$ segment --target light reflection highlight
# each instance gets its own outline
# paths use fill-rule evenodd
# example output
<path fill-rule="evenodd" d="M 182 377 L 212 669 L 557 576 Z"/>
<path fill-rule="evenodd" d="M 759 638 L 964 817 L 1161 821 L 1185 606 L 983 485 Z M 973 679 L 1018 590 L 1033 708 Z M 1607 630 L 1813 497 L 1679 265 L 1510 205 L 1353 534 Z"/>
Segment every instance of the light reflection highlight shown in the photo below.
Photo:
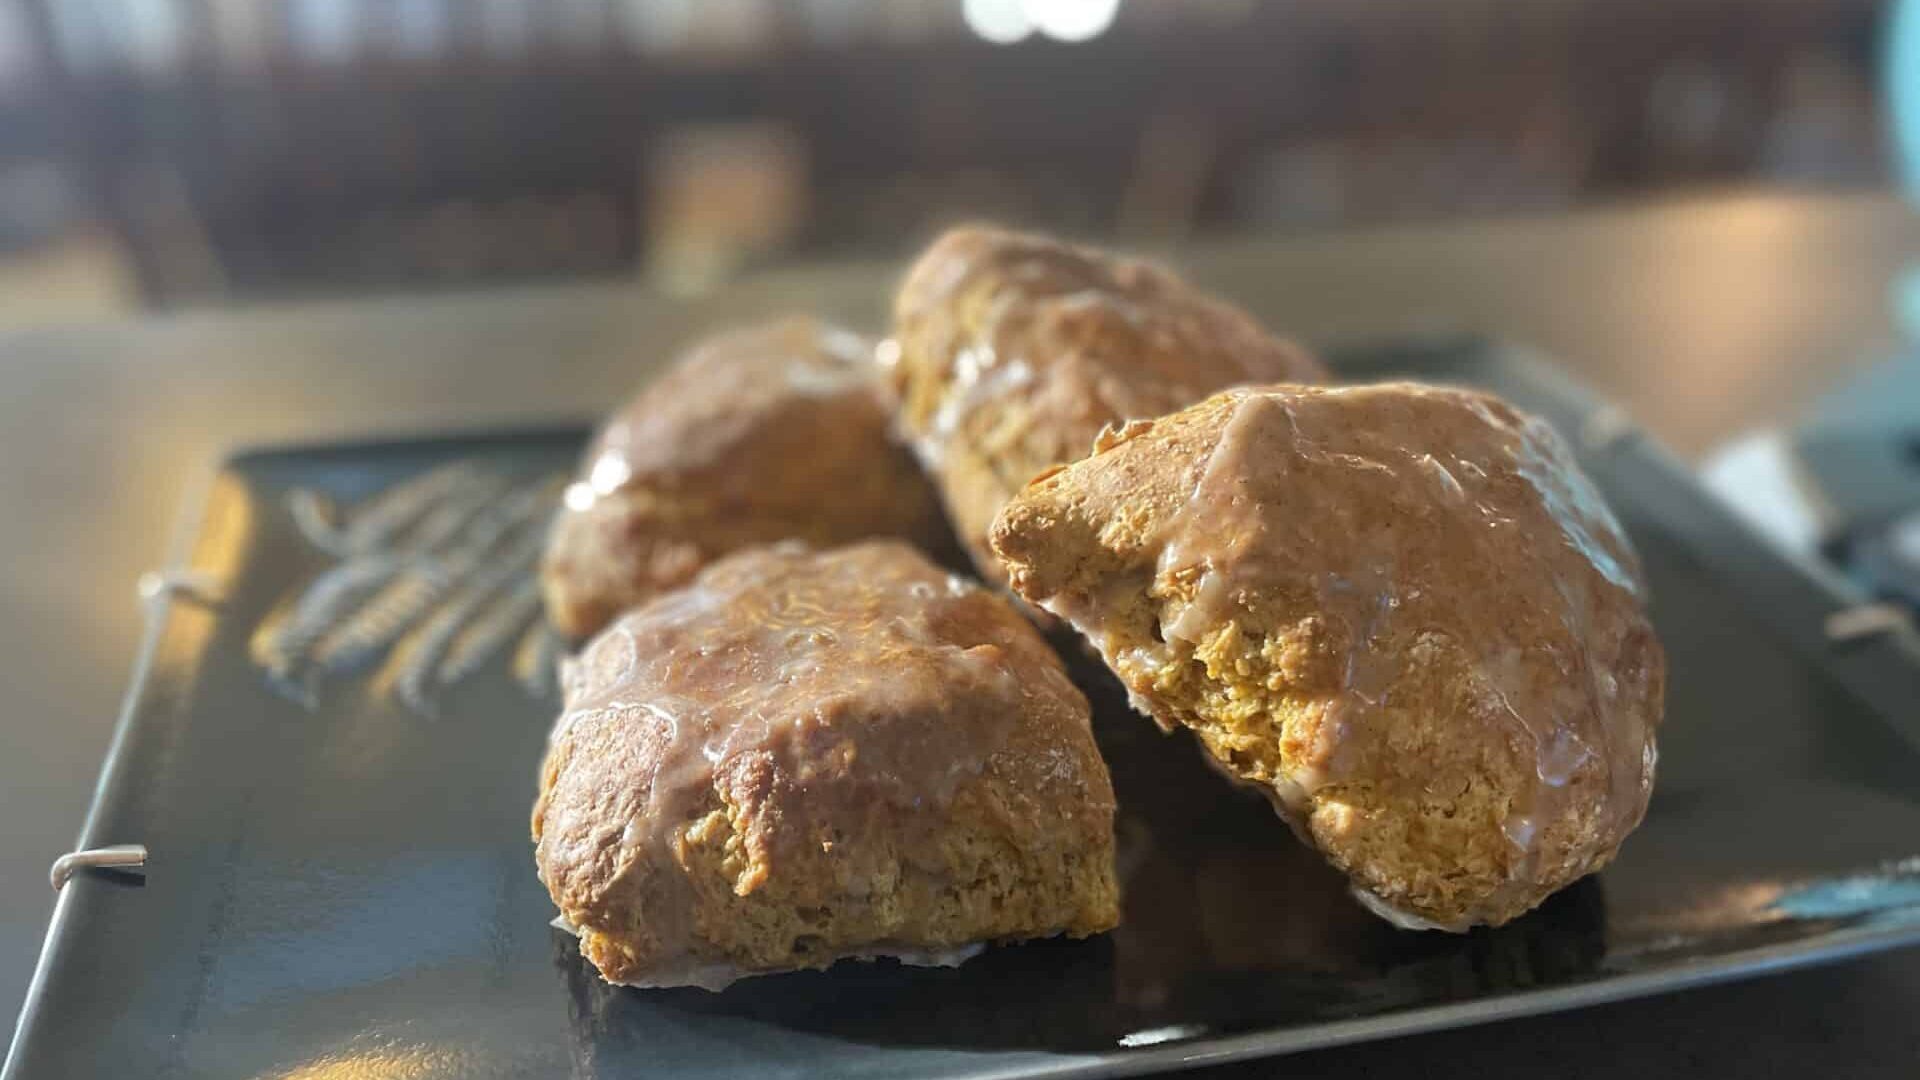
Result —
<path fill-rule="evenodd" d="M 456 1052 L 447 1049 L 426 1047 L 407 1047 L 327 1055 L 286 1071 L 263 1076 L 261 1080 L 425 1080 L 429 1077 L 457 1075 L 461 1058 Z"/>
<path fill-rule="evenodd" d="M 1081 43 L 1097 38 L 1112 26 L 1120 6 L 1120 0 L 964 0 L 962 14 L 968 28 L 982 40 L 999 45 L 1010 45 L 1028 39 L 1035 31 L 1062 43 Z"/>

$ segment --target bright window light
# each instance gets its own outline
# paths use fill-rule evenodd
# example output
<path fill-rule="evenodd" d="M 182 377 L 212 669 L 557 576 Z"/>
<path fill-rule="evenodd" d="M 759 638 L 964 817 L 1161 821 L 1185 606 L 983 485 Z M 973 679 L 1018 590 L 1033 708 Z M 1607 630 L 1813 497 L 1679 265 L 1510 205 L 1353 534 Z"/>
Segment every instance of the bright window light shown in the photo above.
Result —
<path fill-rule="evenodd" d="M 1033 31 L 1034 25 L 1021 0 L 964 0 L 963 17 L 968 27 L 979 37 L 993 44 L 1012 44 L 1028 37 Z"/>
<path fill-rule="evenodd" d="M 1097 37 L 1113 25 L 1121 0 L 1022 0 L 1022 13 L 1042 34 L 1063 42 L 1085 42 Z"/>

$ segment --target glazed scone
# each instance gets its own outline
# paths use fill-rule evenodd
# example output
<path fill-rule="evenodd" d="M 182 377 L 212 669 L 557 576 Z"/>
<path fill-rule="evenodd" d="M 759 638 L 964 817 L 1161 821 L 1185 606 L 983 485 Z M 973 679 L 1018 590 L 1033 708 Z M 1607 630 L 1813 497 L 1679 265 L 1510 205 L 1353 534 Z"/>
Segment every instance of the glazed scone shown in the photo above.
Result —
<path fill-rule="evenodd" d="M 1638 562 L 1620 527 L 1551 427 L 1486 394 L 1405 384 L 1331 389 L 1280 387 L 1228 391 L 1174 415 L 1108 433 L 1092 457 L 1039 478 L 1006 508 L 991 536 L 1017 593 L 1076 624 L 1125 684 L 1135 705 L 1165 728 L 1188 727 L 1227 774 L 1260 786 L 1299 833 L 1348 875 L 1362 901 L 1404 925 L 1456 929 L 1508 921 L 1609 860 L 1642 817 L 1651 791 L 1664 692 L 1665 655 L 1647 619 Z"/>
<path fill-rule="evenodd" d="M 701 344 L 612 418 L 597 436 L 552 528 L 540 573 L 550 621 L 568 636 L 585 638 L 628 607 L 684 582 L 711 560 L 738 548 L 793 538 L 824 546 L 887 534 L 938 547 L 945 534 L 935 495 L 909 455 L 892 441 L 867 340 L 802 317 L 723 334 Z"/>
<path fill-rule="evenodd" d="M 1084 457 L 1101 429 L 1117 421 L 1163 415 L 1232 385 L 1320 381 L 1325 371 L 1307 352 L 1271 336 L 1244 312 L 1208 297 L 1157 266 L 1028 235 L 984 227 L 964 227 L 940 237 L 911 268 L 895 300 L 893 339 L 882 352 L 899 402 L 899 426 L 940 488 L 956 532 L 987 580 L 1004 584 L 1004 573 L 987 548 L 987 530 L 1002 507 L 1042 468 Z"/>
<path fill-rule="evenodd" d="M 793 542 L 736 553 L 706 568 L 691 584 L 624 615 L 591 643 L 564 674 L 565 709 L 553 731 L 531 822 L 539 874 L 588 957 L 609 981 L 644 986 L 721 985 L 741 975 L 825 966 L 846 955 L 952 959 L 983 942 L 1104 932 L 1118 922 L 1111 781 L 1092 737 L 1087 703 L 1038 633 L 1001 596 L 935 568 L 903 542 L 873 541 L 820 553 Z"/>

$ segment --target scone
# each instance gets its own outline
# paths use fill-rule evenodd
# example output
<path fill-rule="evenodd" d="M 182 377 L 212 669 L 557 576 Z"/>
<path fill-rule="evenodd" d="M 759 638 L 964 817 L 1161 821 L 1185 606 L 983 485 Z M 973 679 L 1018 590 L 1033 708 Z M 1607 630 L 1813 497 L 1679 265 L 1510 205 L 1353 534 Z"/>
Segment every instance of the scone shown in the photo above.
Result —
<path fill-rule="evenodd" d="M 609 981 L 642 986 L 721 986 L 742 975 L 826 966 L 841 957 L 887 955 L 913 962 L 957 962 L 983 942 L 1102 932 L 1118 922 L 1111 781 L 1092 737 L 1086 701 L 1037 632 L 1003 598 L 936 568 L 902 542 L 873 541 L 821 553 L 788 543 L 736 553 L 705 569 L 690 585 L 628 613 L 590 643 L 564 674 L 565 709 L 552 733 L 531 822 L 539 874 L 588 957 Z"/>
<path fill-rule="evenodd" d="M 1088 455 L 1095 435 L 1112 422 L 1163 415 L 1227 387 L 1246 383 L 1317 382 L 1325 372 L 1309 353 L 1269 335 L 1249 315 L 1204 295 L 1161 268 L 1033 236 L 979 226 L 950 230 L 926 251 L 908 273 L 895 301 L 893 338 L 882 354 L 899 401 L 899 426 L 940 488 L 954 528 L 986 579 L 1004 584 L 1003 572 L 987 548 L 987 530 L 1004 504 L 1042 469 Z"/>
<path fill-rule="evenodd" d="M 1637 559 L 1617 522 L 1551 428 L 1484 393 L 1395 384 L 1333 389 L 1278 387 L 1228 391 L 1165 419 L 1133 423 L 1103 437 L 1094 456 L 1039 478 L 1005 509 L 991 535 L 1017 593 L 1076 624 L 1125 684 L 1136 706 L 1165 728 L 1188 727 L 1227 774 L 1260 786 L 1295 829 L 1348 875 L 1362 901 L 1403 925 L 1452 929 L 1506 922 L 1610 859 L 1647 808 L 1664 692 L 1665 655 L 1647 619 Z"/>
<path fill-rule="evenodd" d="M 936 498 L 909 454 L 892 442 L 868 341 L 809 319 L 796 318 L 724 334 L 699 345 L 609 421 L 589 449 L 580 479 L 568 488 L 544 555 L 540 576 L 551 623 L 565 634 L 584 638 L 639 601 L 683 583 L 713 558 L 742 547 L 794 538 L 825 546 L 887 534 L 938 547 L 945 535 Z"/>

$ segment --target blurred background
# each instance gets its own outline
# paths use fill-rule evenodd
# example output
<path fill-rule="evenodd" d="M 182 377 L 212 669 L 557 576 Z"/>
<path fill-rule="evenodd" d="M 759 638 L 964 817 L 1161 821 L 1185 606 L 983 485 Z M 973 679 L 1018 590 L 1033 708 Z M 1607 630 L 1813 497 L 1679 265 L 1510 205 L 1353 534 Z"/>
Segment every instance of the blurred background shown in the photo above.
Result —
<path fill-rule="evenodd" d="M 88 318 L 147 309 L 558 279 L 638 277 L 676 294 L 704 291 L 740 272 L 800 258 L 900 255 L 940 222 L 977 215 L 1151 246 L 1227 232 L 1285 233 L 1446 218 L 1524 214 L 1757 185 L 1846 190 L 1888 185 L 1877 68 L 1891 16 L 1876 0 L 487 0 L 0 0 L 0 325 Z"/>

